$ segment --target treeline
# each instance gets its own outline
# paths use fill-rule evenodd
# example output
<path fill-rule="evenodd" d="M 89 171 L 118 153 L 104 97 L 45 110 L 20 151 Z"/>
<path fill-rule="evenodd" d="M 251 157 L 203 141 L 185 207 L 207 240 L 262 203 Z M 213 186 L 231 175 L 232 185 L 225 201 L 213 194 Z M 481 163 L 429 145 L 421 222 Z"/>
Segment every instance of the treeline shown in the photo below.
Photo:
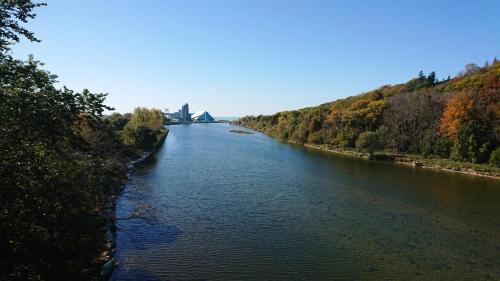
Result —
<path fill-rule="evenodd" d="M 419 154 L 429 157 L 437 157 L 472 163 L 488 163 L 500 167 L 500 63 L 495 59 L 492 64 L 487 63 L 482 67 L 470 63 L 456 78 L 438 81 L 435 72 L 426 75 L 422 72 L 415 78 L 405 83 L 393 86 L 387 85 L 366 93 L 328 103 L 315 107 L 283 112 L 268 116 L 248 116 L 237 120 L 237 124 L 258 130 L 285 141 L 301 144 L 311 144 L 325 146 L 334 149 L 355 149 L 372 153 L 383 150 L 411 154 Z"/>
<path fill-rule="evenodd" d="M 124 179 L 128 162 L 154 147 L 163 140 L 167 132 L 163 127 L 163 116 L 159 110 L 138 108 L 132 114 L 103 116 L 104 111 L 113 109 L 104 104 L 106 95 L 92 93 L 85 89 L 80 93 L 64 88 L 60 89 L 55 86 L 56 76 L 43 69 L 41 64 L 31 57 L 27 60 L 14 59 L 11 55 L 10 46 L 18 41 L 21 36 L 37 42 L 33 34 L 18 24 L 36 16 L 31 11 L 40 5 L 25 0 L 0 2 L 1 13 L 0 38 L 0 224 L 0 280 L 91 280 L 100 278 L 96 260 L 105 241 L 104 231 L 101 227 L 107 220 L 101 215 L 112 194 L 116 192 Z"/>

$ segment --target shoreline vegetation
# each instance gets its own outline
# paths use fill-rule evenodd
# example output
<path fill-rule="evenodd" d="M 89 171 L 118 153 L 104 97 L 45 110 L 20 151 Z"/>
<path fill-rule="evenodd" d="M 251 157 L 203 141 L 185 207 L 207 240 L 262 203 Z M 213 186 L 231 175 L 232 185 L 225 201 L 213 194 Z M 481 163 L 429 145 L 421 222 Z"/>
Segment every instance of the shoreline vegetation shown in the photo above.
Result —
<path fill-rule="evenodd" d="M 282 141 L 357 157 L 395 162 L 399 164 L 488 177 L 500 179 L 500 62 L 495 58 L 491 64 L 487 62 L 481 67 L 475 64 L 468 64 L 456 77 L 438 80 L 435 71 L 425 75 L 421 71 L 416 78 L 397 85 L 386 85 L 371 91 L 313 107 L 281 112 L 271 115 L 247 116 L 233 122 L 233 124 L 259 131 Z"/>
<path fill-rule="evenodd" d="M 384 161 L 393 162 L 399 165 L 409 166 L 412 167 L 437 170 L 447 172 L 459 173 L 476 176 L 480 176 L 500 180 L 500 168 L 494 167 L 490 165 L 451 161 L 450 159 L 436 158 L 426 158 L 421 155 L 412 155 L 386 151 L 378 151 L 371 154 L 366 152 L 357 151 L 354 149 L 349 150 L 343 149 L 337 149 L 324 145 L 310 144 L 312 143 L 299 144 L 288 141 L 285 142 L 296 145 L 301 145 L 309 148 L 350 157 L 358 158 L 375 161 Z M 265 134 L 267 134 L 264 131 L 258 131 Z"/>
<path fill-rule="evenodd" d="M 151 158 L 163 145 L 169 132 L 168 128 L 164 127 L 165 120 L 160 110 L 156 109 L 136 108 L 132 114 L 123 114 L 115 113 L 105 119 L 108 120 L 115 129 L 120 129 L 117 133 L 121 138 L 122 142 L 129 145 L 134 151 L 134 157 L 125 161 L 124 178 L 108 198 L 104 207 L 98 215 L 105 221 L 100 229 L 105 233 L 105 242 L 101 247 L 100 253 L 96 260 L 95 266 L 90 269 L 103 279 L 108 280 L 117 264 L 114 259 L 114 255 L 116 246 L 116 222 L 119 218 L 116 217 L 116 209 L 117 199 L 122 192 L 125 186 L 125 182 L 131 177 L 136 166 Z"/>
<path fill-rule="evenodd" d="M 399 165 L 409 166 L 412 167 L 437 170 L 441 171 L 459 173 L 470 175 L 487 177 L 500 180 L 500 169 L 492 166 L 481 164 L 458 162 L 452 161 L 448 159 L 436 158 L 426 158 L 420 155 L 411 155 L 388 152 L 377 152 L 371 155 L 369 153 L 361 152 L 354 150 L 341 150 L 329 148 L 325 146 L 310 144 L 304 144 L 304 146 L 310 148 L 351 157 L 360 158 L 367 160 L 384 161 L 394 162 Z"/>
<path fill-rule="evenodd" d="M 22 37 L 34 42 L 40 41 L 22 25 L 37 16 L 33 10 L 46 4 L 22 0 L 2 1 L 2 16 L 0 30 L 0 152 L 0 280 L 83 280 L 103 280 L 113 271 L 113 265 L 116 200 L 134 165 L 151 156 L 163 144 L 168 133 L 163 114 L 159 109 L 136 108 L 133 113 L 123 114 L 116 113 L 106 116 L 105 112 L 115 110 L 105 104 L 107 94 L 93 93 L 86 89 L 78 92 L 57 85 L 57 76 L 44 69 L 43 64 L 30 56 L 26 60 L 13 58 L 11 49 Z"/>

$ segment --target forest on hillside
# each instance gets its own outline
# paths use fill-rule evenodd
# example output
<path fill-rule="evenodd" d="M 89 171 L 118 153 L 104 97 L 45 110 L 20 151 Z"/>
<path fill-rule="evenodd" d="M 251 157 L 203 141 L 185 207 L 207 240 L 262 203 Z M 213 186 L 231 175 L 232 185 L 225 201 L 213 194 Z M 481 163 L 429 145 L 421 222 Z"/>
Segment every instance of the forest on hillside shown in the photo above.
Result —
<path fill-rule="evenodd" d="M 369 92 L 313 107 L 277 113 L 273 115 L 247 116 L 239 119 L 236 123 L 268 134 L 281 140 L 299 144 L 323 145 L 333 149 L 354 149 L 367 152 L 386 151 L 444 158 L 462 162 L 485 163 L 500 167 L 500 62 L 495 58 L 491 64 L 487 62 L 481 67 L 475 64 L 469 64 L 455 77 L 438 82 L 435 71 L 425 76 L 421 71 L 416 78 L 402 84 L 384 86 Z"/>
<path fill-rule="evenodd" d="M 56 88 L 56 76 L 44 69 L 42 64 L 31 57 L 26 60 L 20 60 L 12 57 L 11 47 L 23 37 L 35 42 L 39 41 L 33 33 L 23 27 L 23 23 L 35 17 L 33 10 L 44 5 L 25 0 L 0 1 L 0 4 L 0 217 L 0 280 L 100 280 L 100 267 L 106 260 L 99 258 L 106 241 L 104 226 L 115 220 L 104 212 L 125 179 L 128 163 L 158 146 L 167 134 L 162 113 L 159 109 L 138 108 L 131 114 L 104 116 L 105 111 L 113 109 L 105 104 L 106 94 L 96 94 L 86 90 L 76 92 L 67 88 Z"/>

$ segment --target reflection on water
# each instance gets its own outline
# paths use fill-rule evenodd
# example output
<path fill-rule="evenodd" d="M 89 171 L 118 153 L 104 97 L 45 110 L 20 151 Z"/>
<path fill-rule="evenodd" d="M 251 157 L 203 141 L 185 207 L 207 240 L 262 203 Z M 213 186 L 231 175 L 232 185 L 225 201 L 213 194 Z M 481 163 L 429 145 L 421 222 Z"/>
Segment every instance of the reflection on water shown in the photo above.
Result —
<path fill-rule="evenodd" d="M 242 135 L 229 133 L 230 126 L 225 124 L 172 125 L 166 142 L 153 161 L 136 172 L 118 203 L 117 217 L 128 217 L 137 213 L 136 219 L 118 220 L 117 257 L 121 264 L 113 275 L 112 280 L 487 280 L 500 280 L 500 187 L 498 182 L 490 179 L 397 166 L 392 164 L 354 159 L 278 142 L 262 134 Z"/>

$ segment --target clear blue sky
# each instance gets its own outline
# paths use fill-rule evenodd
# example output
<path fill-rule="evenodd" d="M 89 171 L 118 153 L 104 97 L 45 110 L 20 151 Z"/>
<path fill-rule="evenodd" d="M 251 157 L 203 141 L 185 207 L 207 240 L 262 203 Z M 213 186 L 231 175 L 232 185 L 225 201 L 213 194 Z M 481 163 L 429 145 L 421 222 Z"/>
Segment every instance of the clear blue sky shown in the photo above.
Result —
<path fill-rule="evenodd" d="M 15 55 L 20 58 L 32 54 L 46 64 L 46 68 L 58 75 L 62 85 L 79 91 L 86 87 L 92 91 L 109 93 L 108 103 L 120 112 L 127 112 L 138 106 L 178 109 L 185 101 L 189 103 L 192 111 L 205 109 L 217 116 L 241 116 L 249 114 L 269 114 L 274 112 L 311 106 L 367 91 L 382 85 L 400 83 L 412 78 L 422 69 L 425 73 L 435 70 L 440 78 L 455 74 L 468 62 L 482 63 L 500 55 L 500 0 L 482 1 L 317 1 L 229 0 L 225 1 L 153 0 L 144 1 L 106 0 L 47 0 L 48 6 L 38 10 L 38 17 L 29 25 L 43 43 L 29 43 L 24 41 L 15 48 Z"/>

